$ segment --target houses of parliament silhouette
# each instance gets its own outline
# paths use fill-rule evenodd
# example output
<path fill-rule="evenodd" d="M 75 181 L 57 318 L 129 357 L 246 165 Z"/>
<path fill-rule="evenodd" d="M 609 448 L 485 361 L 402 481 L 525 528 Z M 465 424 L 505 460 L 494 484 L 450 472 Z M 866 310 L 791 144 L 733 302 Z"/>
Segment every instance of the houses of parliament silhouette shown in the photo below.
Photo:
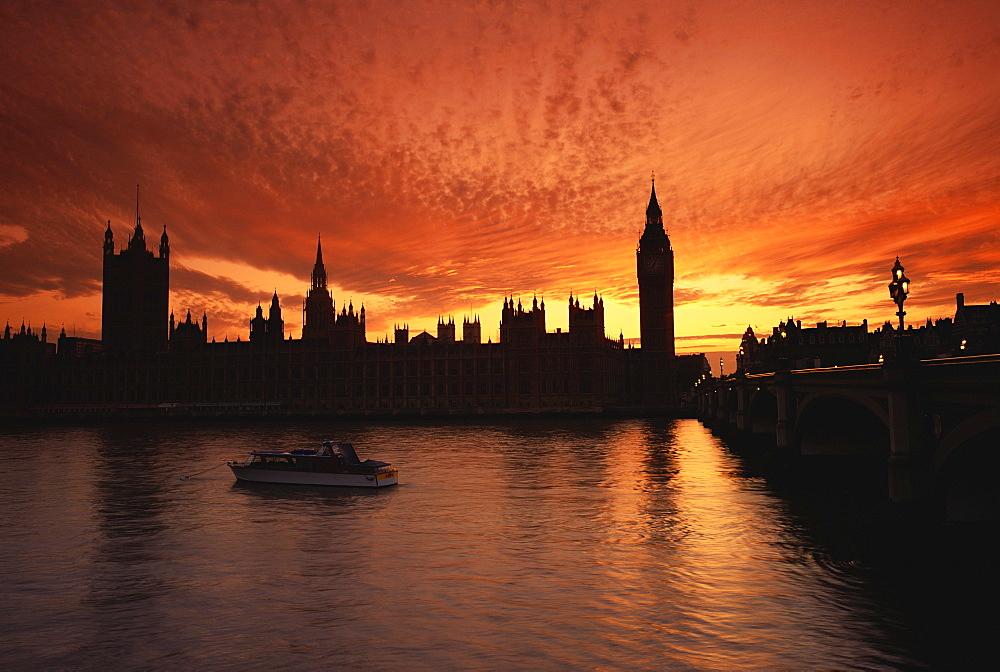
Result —
<path fill-rule="evenodd" d="M 464 319 L 459 341 L 454 320 L 439 318 L 436 337 L 424 332 L 411 338 L 407 326 L 396 326 L 392 342 L 367 342 L 365 308 L 347 304 L 337 312 L 318 240 L 310 286 L 304 302 L 302 335 L 297 341 L 285 335 L 280 300 L 275 291 L 265 316 L 261 304 L 249 322 L 249 340 L 217 342 L 207 340 L 208 315 L 194 321 L 189 311 L 181 321 L 168 311 L 170 243 L 164 226 L 157 254 L 149 250 L 137 208 L 135 227 L 125 247 L 117 252 L 110 220 L 104 238 L 102 341 L 73 337 L 62 332 L 56 344 L 24 327 L 12 335 L 9 323 L 0 344 L 0 371 L 6 380 L 0 401 L 6 412 L 34 414 L 79 414 L 148 409 L 213 413 L 290 413 L 363 415 L 567 412 L 663 412 L 678 407 L 680 390 L 693 384 L 709 367 L 704 355 L 676 356 L 674 348 L 673 287 L 675 262 L 653 183 L 636 255 L 639 292 L 641 348 L 626 347 L 623 337 L 606 337 L 603 299 L 595 293 L 589 306 L 570 294 L 568 331 L 546 331 L 546 302 L 533 299 L 529 307 L 511 297 L 504 298 L 498 343 L 482 343 L 479 318 Z"/>

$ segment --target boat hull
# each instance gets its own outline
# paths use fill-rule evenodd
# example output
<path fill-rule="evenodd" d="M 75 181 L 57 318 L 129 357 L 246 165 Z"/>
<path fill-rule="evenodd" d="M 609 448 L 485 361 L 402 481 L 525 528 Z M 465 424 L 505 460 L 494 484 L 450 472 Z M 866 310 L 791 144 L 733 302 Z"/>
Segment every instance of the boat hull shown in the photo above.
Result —
<path fill-rule="evenodd" d="M 398 484 L 398 473 L 395 469 L 371 474 L 353 473 L 317 472 L 282 470 L 248 467 L 244 465 L 228 464 L 238 480 L 248 482 L 292 484 L 324 486 L 357 487 L 379 488 Z"/>

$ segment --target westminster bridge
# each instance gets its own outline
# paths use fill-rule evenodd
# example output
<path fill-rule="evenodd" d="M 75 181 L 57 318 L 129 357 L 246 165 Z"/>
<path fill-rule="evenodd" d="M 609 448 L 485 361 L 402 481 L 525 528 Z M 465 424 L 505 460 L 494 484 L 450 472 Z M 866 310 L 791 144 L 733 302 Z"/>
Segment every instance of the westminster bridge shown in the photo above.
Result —
<path fill-rule="evenodd" d="M 705 381 L 692 393 L 701 419 L 707 424 L 726 427 L 773 448 L 778 455 L 791 459 L 821 456 L 868 458 L 886 466 L 887 497 L 893 503 L 927 505 L 948 521 L 1000 520 L 1000 354 L 963 357 L 735 375 Z"/>

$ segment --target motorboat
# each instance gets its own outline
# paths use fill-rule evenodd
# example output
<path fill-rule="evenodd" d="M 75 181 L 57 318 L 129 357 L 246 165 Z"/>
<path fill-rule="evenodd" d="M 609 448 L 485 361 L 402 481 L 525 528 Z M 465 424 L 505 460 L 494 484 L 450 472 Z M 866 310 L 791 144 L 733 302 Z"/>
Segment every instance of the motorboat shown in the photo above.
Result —
<path fill-rule="evenodd" d="M 351 443 L 337 440 L 323 441 L 317 449 L 298 449 L 289 451 L 261 450 L 250 452 L 245 462 L 236 460 L 227 463 L 239 481 L 312 485 L 360 487 L 387 487 L 398 483 L 398 470 L 388 463 L 371 459 L 361 460 Z"/>

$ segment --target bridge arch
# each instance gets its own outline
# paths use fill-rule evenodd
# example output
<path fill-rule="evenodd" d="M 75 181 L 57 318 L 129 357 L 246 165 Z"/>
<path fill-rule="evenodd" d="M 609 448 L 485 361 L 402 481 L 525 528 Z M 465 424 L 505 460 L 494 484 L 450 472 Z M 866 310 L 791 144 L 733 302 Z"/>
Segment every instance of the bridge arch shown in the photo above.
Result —
<path fill-rule="evenodd" d="M 738 399 L 739 391 L 736 389 L 729 389 L 726 394 L 724 412 L 724 416 L 729 423 L 734 426 L 737 424 L 738 410 Z"/>
<path fill-rule="evenodd" d="M 778 420 L 778 408 L 776 395 L 762 387 L 754 393 L 749 401 L 748 416 L 750 430 L 754 434 L 775 434 Z"/>
<path fill-rule="evenodd" d="M 996 476 L 1000 471 L 1000 413 L 995 409 L 988 409 L 965 419 L 943 436 L 932 460 L 932 473 L 945 519 L 950 522 L 1000 521 L 1000 492 L 996 487 Z"/>
<path fill-rule="evenodd" d="M 807 396 L 800 405 L 796 414 L 795 431 L 801 455 L 831 455 L 869 457 L 887 459 L 890 452 L 890 441 L 887 411 L 870 398 L 838 394 L 821 393 Z"/>
<path fill-rule="evenodd" d="M 709 417 L 715 418 L 719 417 L 720 395 L 722 393 L 718 390 L 710 387 L 704 394 L 706 412 L 709 414 Z"/>

